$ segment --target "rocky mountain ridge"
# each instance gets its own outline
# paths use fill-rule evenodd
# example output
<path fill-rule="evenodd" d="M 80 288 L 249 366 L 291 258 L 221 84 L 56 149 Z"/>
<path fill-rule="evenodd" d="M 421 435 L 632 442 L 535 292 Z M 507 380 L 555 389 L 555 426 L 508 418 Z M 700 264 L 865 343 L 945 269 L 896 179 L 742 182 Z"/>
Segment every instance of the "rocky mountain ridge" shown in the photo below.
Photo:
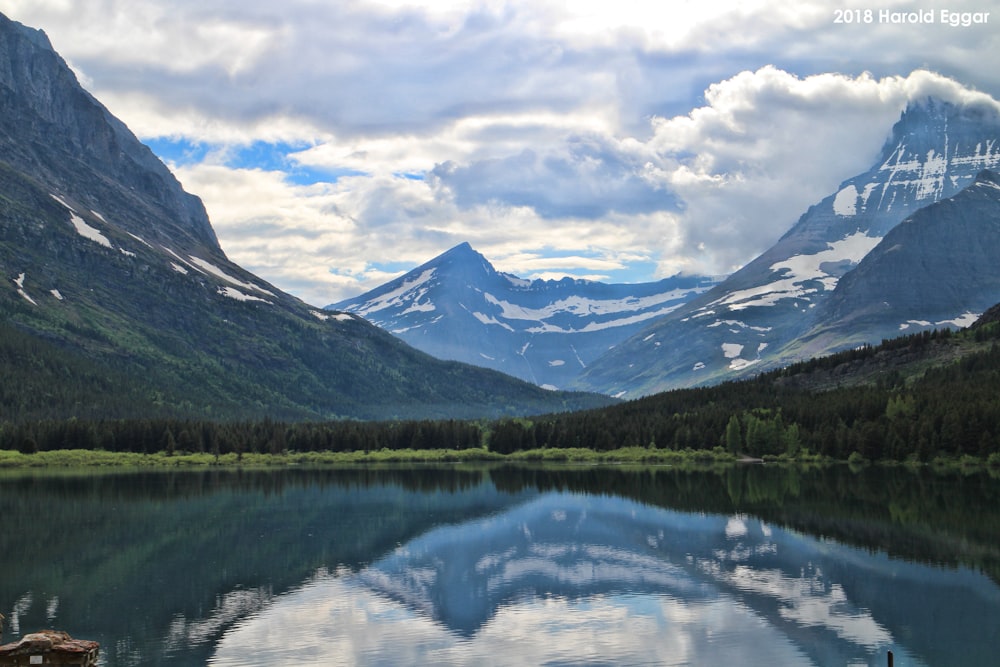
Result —
<path fill-rule="evenodd" d="M 987 104 L 961 105 L 930 99 L 910 105 L 896 123 L 878 161 L 866 172 L 844 182 L 834 193 L 809 209 L 775 245 L 714 288 L 634 335 L 590 366 L 573 386 L 618 395 L 636 396 L 678 387 L 705 385 L 746 376 L 864 341 L 877 342 L 884 332 L 859 329 L 806 346 L 796 344 L 800 336 L 822 324 L 823 304 L 835 293 L 841 280 L 855 270 L 893 228 L 916 211 L 952 196 L 973 183 L 981 170 L 1000 168 L 1000 106 Z M 934 321 L 963 320 L 965 309 L 957 305 L 955 311 Z M 932 328 L 931 318 L 913 314 L 914 323 L 926 320 Z M 897 288 L 906 289 L 906 276 L 900 276 Z"/>
<path fill-rule="evenodd" d="M 497 271 L 486 258 L 464 242 L 394 280 L 357 297 L 332 304 L 329 308 L 356 313 L 420 349 L 439 358 L 458 360 L 506 372 L 539 385 L 553 388 L 567 386 L 587 365 L 651 321 L 673 311 L 716 283 L 710 278 L 677 276 L 652 283 L 614 284 L 567 278 L 560 280 L 528 280 Z"/>

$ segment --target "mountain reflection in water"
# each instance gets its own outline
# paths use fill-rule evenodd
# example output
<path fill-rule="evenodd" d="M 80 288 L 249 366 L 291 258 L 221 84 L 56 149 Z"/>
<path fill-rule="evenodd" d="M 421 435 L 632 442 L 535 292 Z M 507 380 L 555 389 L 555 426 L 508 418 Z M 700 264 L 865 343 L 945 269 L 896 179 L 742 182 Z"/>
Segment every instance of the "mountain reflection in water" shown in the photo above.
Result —
<path fill-rule="evenodd" d="M 651 664 L 884 665 L 890 649 L 901 666 L 993 664 L 1000 635 L 1000 480 L 985 474 L 940 474 L 929 469 L 736 467 L 700 470 L 613 467 L 417 466 L 328 469 L 168 471 L 112 474 L 0 471 L 0 612 L 7 616 L 4 642 L 48 626 L 102 643 L 102 667 L 424 664 Z"/>
<path fill-rule="evenodd" d="M 633 664 L 684 665 L 884 664 L 886 651 L 892 649 L 902 664 L 919 664 L 872 615 L 864 589 L 869 586 L 887 592 L 914 586 L 932 586 L 942 578 L 936 569 L 878 557 L 774 527 L 745 516 L 700 515 L 659 509 L 616 497 L 551 492 L 491 517 L 432 529 L 357 573 L 324 573 L 223 638 L 211 664 L 221 666 L 268 664 L 260 657 L 288 660 L 301 664 L 365 664 Z M 997 610 L 1000 600 L 996 588 L 983 588 L 983 577 L 968 571 L 956 589 L 952 572 L 947 587 Z M 856 576 L 842 577 L 845 562 L 864 563 L 864 584 Z"/>

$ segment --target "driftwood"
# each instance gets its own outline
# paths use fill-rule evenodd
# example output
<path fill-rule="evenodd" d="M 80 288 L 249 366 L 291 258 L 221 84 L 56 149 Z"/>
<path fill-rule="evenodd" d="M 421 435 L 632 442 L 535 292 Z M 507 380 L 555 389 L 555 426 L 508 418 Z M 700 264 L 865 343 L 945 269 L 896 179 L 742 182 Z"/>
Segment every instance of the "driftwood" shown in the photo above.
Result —
<path fill-rule="evenodd" d="M 100 645 L 94 641 L 73 639 L 70 635 L 64 632 L 51 630 L 44 630 L 39 632 L 25 635 L 17 642 L 0 646 L 0 667 L 19 667 L 23 665 L 75 665 L 89 667 L 96 665 Z"/>

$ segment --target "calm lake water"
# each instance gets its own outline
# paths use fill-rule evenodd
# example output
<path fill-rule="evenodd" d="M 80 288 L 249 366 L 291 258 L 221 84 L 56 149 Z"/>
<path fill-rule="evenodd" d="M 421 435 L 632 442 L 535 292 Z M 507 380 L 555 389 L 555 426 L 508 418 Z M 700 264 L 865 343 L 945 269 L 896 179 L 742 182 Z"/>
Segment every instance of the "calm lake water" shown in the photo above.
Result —
<path fill-rule="evenodd" d="M 984 473 L 964 476 L 879 468 L 855 472 L 843 467 L 804 471 L 753 465 L 715 470 L 517 467 L 175 472 L 84 475 L 5 473 L 0 479 L 0 610 L 7 618 L 3 642 L 49 626 L 102 644 L 102 665 L 212 665 L 220 667 L 296 665 L 885 665 L 892 650 L 896 665 L 1000 665 L 1000 482 Z"/>

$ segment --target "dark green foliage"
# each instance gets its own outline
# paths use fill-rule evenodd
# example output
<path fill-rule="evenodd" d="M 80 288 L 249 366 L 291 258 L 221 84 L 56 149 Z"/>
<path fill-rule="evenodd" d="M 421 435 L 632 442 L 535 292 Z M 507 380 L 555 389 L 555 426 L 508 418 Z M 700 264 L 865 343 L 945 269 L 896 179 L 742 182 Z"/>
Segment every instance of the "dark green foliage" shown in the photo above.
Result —
<path fill-rule="evenodd" d="M 27 452 L 85 448 L 136 452 L 263 453 L 331 451 L 336 452 L 417 449 L 468 449 L 486 446 L 494 453 L 505 454 L 538 448 L 610 450 L 629 447 L 675 450 L 724 450 L 756 457 L 796 456 L 806 452 L 844 460 L 916 460 L 928 462 L 936 458 L 991 457 L 1000 452 L 1000 344 L 981 337 L 1000 333 L 997 329 L 980 328 L 959 334 L 921 334 L 803 364 L 746 381 L 669 392 L 601 409 L 495 421 L 433 420 L 385 421 L 283 422 L 269 418 L 231 421 L 197 420 L 172 414 L 134 374 L 123 373 L 101 386 L 103 401 L 130 395 L 147 416 L 133 419 L 89 419 L 83 404 L 80 419 L 22 419 L 0 424 L 0 448 Z M 65 386 L 52 381 L 58 374 L 95 381 L 103 376 L 94 368 L 61 354 L 58 349 L 39 341 L 27 342 L 11 335 L 11 328 L 0 326 L 0 358 L 16 359 L 23 372 L 0 389 L 0 400 L 7 411 L 30 415 Z M 918 377 L 905 382 L 898 371 L 887 380 L 825 391 L 802 390 L 786 380 L 802 374 L 851 365 L 893 349 L 940 346 L 944 352 L 977 338 L 980 348 L 953 361 L 930 366 Z"/>

